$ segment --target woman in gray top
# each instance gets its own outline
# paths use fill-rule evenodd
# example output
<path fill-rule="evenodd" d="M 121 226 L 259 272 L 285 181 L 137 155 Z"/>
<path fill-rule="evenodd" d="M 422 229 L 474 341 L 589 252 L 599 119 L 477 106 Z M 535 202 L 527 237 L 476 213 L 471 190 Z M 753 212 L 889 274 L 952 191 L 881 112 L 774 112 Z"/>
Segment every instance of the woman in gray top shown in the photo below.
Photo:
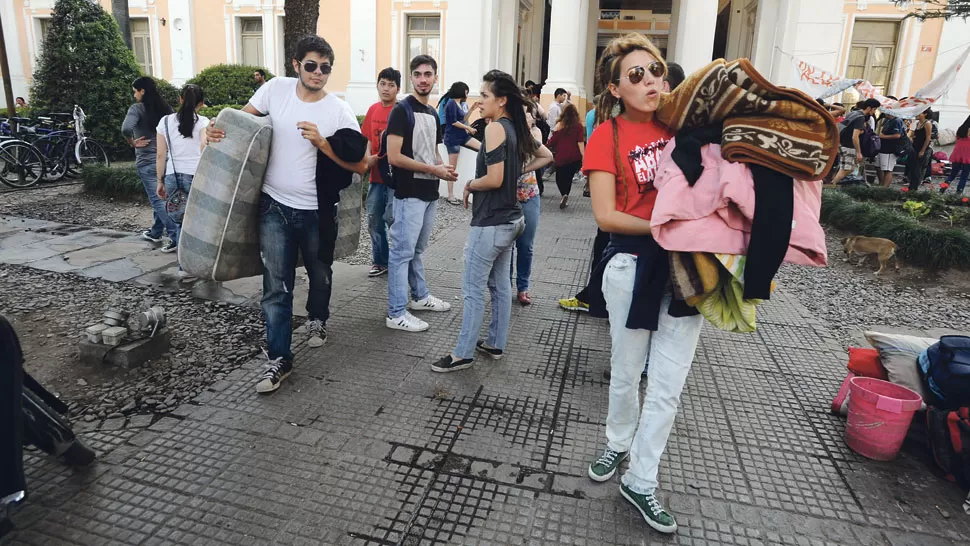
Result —
<path fill-rule="evenodd" d="M 511 311 L 512 294 L 509 276 L 513 243 L 524 230 L 525 224 L 517 196 L 517 182 L 524 169 L 535 170 L 527 159 L 538 155 L 537 144 L 530 134 L 525 112 L 522 92 L 510 75 L 497 69 L 484 74 L 480 102 L 481 116 L 489 120 L 477 159 L 476 177 L 465 186 L 464 203 L 467 208 L 470 194 L 474 194 L 471 227 L 464 250 L 462 327 L 455 349 L 432 365 L 434 372 L 449 372 L 471 367 L 475 350 L 493 359 L 502 358 L 506 343 Z M 479 341 L 478 336 L 485 317 L 485 285 L 491 292 L 492 315 L 487 339 Z M 537 165 L 548 158 L 531 160 Z"/>
<path fill-rule="evenodd" d="M 135 148 L 136 168 L 154 212 L 154 222 L 152 227 L 142 232 L 142 237 L 154 243 L 162 242 L 163 230 L 171 239 L 162 248 L 162 252 L 174 252 L 176 248 L 173 238 L 176 232 L 176 226 L 169 216 L 165 208 L 165 201 L 158 197 L 156 190 L 157 178 L 156 165 L 156 129 L 160 119 L 174 111 L 160 95 L 155 82 L 151 77 L 144 76 L 137 79 L 132 84 L 133 96 L 137 102 L 130 107 L 122 126 L 122 132 L 129 143 Z"/>

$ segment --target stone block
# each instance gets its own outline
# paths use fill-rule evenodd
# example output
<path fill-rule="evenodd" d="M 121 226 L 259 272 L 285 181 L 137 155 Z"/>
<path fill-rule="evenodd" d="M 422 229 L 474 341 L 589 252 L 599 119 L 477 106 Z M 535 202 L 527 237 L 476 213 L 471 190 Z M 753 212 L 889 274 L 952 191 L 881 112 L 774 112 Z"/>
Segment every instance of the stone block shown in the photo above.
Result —
<path fill-rule="evenodd" d="M 125 343 L 116 347 L 93 343 L 84 339 L 80 344 L 80 357 L 83 363 L 94 366 L 104 365 L 114 367 L 132 368 L 139 367 L 150 360 L 158 358 L 170 349 L 171 343 L 171 334 L 167 328 L 163 328 L 152 338 L 142 339 Z"/>

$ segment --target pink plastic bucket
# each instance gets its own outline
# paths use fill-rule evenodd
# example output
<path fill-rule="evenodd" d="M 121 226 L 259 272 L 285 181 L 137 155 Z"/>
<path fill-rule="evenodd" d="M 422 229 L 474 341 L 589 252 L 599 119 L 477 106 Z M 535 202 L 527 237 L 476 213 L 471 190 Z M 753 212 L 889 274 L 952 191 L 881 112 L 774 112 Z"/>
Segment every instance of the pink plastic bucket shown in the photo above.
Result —
<path fill-rule="evenodd" d="M 912 390 L 883 380 L 861 377 L 851 378 L 847 426 L 845 438 L 850 448 L 862 455 L 874 460 L 887 461 L 895 458 L 905 438 L 914 414 L 922 405 L 921 396 Z"/>

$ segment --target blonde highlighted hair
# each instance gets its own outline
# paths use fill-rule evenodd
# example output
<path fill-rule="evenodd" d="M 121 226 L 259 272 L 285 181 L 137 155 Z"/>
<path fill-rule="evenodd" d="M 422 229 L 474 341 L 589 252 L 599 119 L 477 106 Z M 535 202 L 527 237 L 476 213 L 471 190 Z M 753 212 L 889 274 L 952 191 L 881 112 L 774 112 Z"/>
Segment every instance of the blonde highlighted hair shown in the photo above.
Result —
<path fill-rule="evenodd" d="M 612 127 L 614 151 L 614 159 L 617 177 L 624 186 L 623 199 L 628 200 L 627 187 L 627 182 L 623 174 L 623 168 L 620 158 L 618 128 L 615 118 L 625 111 L 625 106 L 620 98 L 614 97 L 609 88 L 609 84 L 618 85 L 621 76 L 620 67 L 622 60 L 629 54 L 635 51 L 645 51 L 663 64 L 666 72 L 666 63 L 658 47 L 645 36 L 639 33 L 632 33 L 613 39 L 604 50 L 597 64 L 596 71 L 596 78 L 603 90 L 596 101 L 595 125 L 610 121 Z"/>

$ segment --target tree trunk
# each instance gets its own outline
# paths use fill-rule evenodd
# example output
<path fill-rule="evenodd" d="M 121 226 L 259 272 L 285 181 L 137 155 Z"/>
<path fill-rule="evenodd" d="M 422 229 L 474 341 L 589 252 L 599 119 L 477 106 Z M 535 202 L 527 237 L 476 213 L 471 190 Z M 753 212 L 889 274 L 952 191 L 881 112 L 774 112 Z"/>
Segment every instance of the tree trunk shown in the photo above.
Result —
<path fill-rule="evenodd" d="M 111 3 L 112 14 L 117 22 L 124 42 L 129 49 L 133 49 L 129 13 L 128 0 L 112 0 Z"/>
<path fill-rule="evenodd" d="M 295 51 L 297 44 L 301 38 L 307 35 L 316 35 L 320 3 L 320 0 L 285 0 L 284 7 L 285 14 L 284 25 L 284 44 L 285 54 L 284 63 L 287 76 L 295 76 L 291 61 L 295 56 Z"/>

